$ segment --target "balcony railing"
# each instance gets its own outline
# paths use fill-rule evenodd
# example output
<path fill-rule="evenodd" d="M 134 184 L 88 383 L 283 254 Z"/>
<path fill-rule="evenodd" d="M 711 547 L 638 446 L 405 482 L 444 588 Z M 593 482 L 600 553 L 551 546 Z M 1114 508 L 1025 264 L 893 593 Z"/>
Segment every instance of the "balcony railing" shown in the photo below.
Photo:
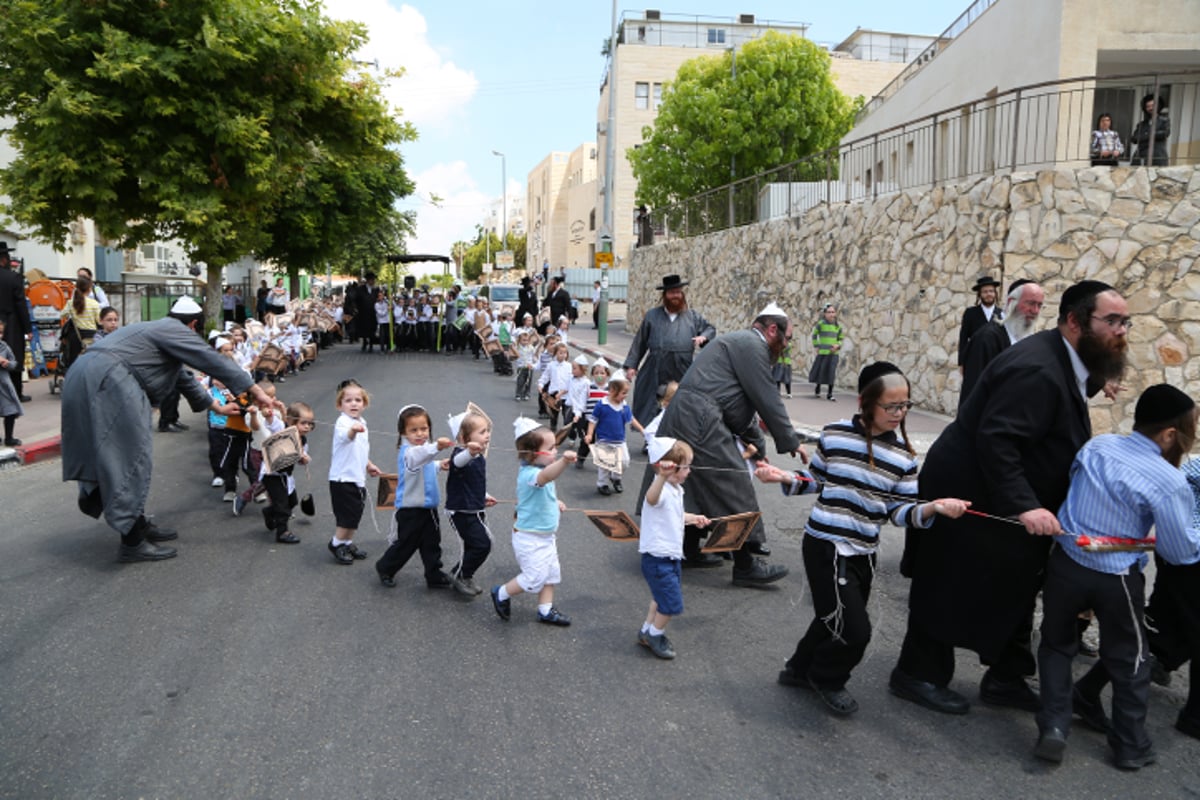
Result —
<path fill-rule="evenodd" d="M 654 211 L 655 223 L 666 228 L 666 239 L 692 236 L 780 217 L 799 215 L 816 205 L 857 201 L 986 175 L 1056 167 L 1080 167 L 1089 165 L 1091 137 L 1100 113 L 1109 113 L 1125 148 L 1120 163 L 1151 163 L 1131 140 L 1131 133 L 1142 119 L 1140 99 L 1148 93 L 1166 99 L 1171 132 L 1166 143 L 1166 165 L 1200 164 L 1200 71 L 1190 71 L 1075 79 L 1034 84 L 944 110 L 702 193 Z"/>

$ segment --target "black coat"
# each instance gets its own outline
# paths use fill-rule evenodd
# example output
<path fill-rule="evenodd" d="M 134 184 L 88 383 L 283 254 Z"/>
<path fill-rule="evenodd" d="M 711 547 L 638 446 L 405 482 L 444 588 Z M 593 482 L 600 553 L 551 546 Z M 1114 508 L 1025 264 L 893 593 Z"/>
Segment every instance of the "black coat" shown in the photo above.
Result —
<path fill-rule="evenodd" d="M 975 305 L 964 311 L 960 328 L 957 362 L 960 367 L 964 366 L 967 349 L 971 336 L 989 322 L 981 305 Z M 1001 320 L 1003 315 L 998 307 L 993 311 L 992 320 L 997 321 Z"/>
<path fill-rule="evenodd" d="M 979 379 L 985 367 L 1012 343 L 1007 329 L 1000 323 L 983 325 L 970 339 L 963 364 L 963 372 L 959 403 L 960 409 Z"/>
<path fill-rule="evenodd" d="M 522 286 L 518 293 L 519 301 L 515 319 L 518 324 L 520 324 L 525 314 L 529 314 L 536 321 L 539 311 L 539 306 L 535 290 L 531 287 L 526 287 Z"/>
<path fill-rule="evenodd" d="M 1067 349 L 1058 329 L 1038 333 L 1005 350 L 985 369 L 978 384 L 959 409 L 958 418 L 945 429 L 929 451 L 918 481 L 921 498 L 957 497 L 972 501 L 974 510 L 1009 518 L 1040 507 L 1056 513 L 1067 495 L 1070 467 L 1076 454 L 1091 435 L 1089 412 L 1078 388 Z M 1022 526 L 968 515 L 956 520 L 939 517 L 931 529 L 908 531 L 901 571 L 913 579 L 910 594 L 910 624 L 943 643 L 975 650 L 986 664 L 994 661 L 1031 611 L 1041 583 L 1052 537 L 1029 535 Z"/>
<path fill-rule="evenodd" d="M 355 329 L 359 337 L 372 338 L 378 329 L 375 312 L 375 292 L 377 287 L 369 286 L 365 283 L 359 285 L 356 290 L 355 301 Z"/>
<path fill-rule="evenodd" d="M 8 343 L 17 359 L 23 363 L 25 351 L 25 335 L 31 332 L 32 328 L 22 277 L 19 273 L 5 266 L 0 266 L 0 318 L 5 324 L 4 340 Z"/>
<path fill-rule="evenodd" d="M 550 309 L 551 319 L 556 325 L 561 316 L 570 315 L 571 305 L 571 299 L 569 293 L 560 285 L 555 292 L 548 293 L 543 303 L 543 308 L 547 307 Z"/>

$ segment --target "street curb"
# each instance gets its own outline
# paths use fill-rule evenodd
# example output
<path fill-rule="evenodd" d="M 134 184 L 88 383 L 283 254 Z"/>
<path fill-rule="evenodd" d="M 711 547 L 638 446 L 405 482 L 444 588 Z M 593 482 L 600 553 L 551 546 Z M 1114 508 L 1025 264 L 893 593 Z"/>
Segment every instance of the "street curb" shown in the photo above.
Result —
<path fill-rule="evenodd" d="M 61 456 L 61 436 L 53 436 L 34 442 L 26 443 L 7 450 L 0 450 L 0 463 L 15 459 L 25 466 Z M 8 456 L 9 452 L 15 455 Z"/>

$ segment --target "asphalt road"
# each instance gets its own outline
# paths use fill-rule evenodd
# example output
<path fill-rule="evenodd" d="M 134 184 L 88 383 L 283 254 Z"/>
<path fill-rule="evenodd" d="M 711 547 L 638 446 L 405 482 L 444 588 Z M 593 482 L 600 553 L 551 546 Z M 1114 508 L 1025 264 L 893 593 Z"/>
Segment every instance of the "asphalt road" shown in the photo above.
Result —
<path fill-rule="evenodd" d="M 275 545 L 253 506 L 237 518 L 209 485 L 205 431 L 198 416 L 187 434 L 157 435 L 151 509 L 159 522 L 180 528 L 180 558 L 156 564 L 118 565 L 116 534 L 75 510 L 73 485 L 62 484 L 57 461 L 0 473 L 0 796 L 8 798 L 294 798 L 823 797 L 1200 797 L 1200 745 L 1170 728 L 1185 690 L 1152 688 L 1149 725 L 1160 763 L 1131 775 L 1108 766 L 1104 738 L 1076 727 L 1064 765 L 1050 769 L 1032 758 L 1035 724 L 1025 713 L 975 706 L 967 717 L 944 717 L 891 697 L 885 686 L 904 631 L 907 584 L 896 572 L 902 536 L 887 531 L 872 608 L 876 637 L 850 685 L 863 708 L 853 719 L 833 719 L 809 692 L 775 685 L 776 674 L 812 615 L 800 558 L 800 531 L 811 500 L 783 498 L 774 487 L 759 487 L 775 561 L 791 566 L 793 575 L 766 591 L 731 587 L 728 567 L 684 574 L 685 613 L 669 629 L 680 658 L 662 663 L 634 643 L 648 600 L 634 544 L 605 540 L 579 512 L 564 515 L 558 543 L 565 577 L 556 602 L 576 623 L 563 629 L 536 624 L 533 599 L 515 598 L 512 622 L 497 619 L 486 594 L 473 601 L 425 587 L 415 558 L 391 591 L 380 586 L 369 561 L 338 567 L 324 546 L 333 528 L 325 485 L 330 429 L 314 432 L 312 480 L 300 475 L 301 493 L 312 487 L 319 514 L 295 521 L 300 546 Z M 492 375 L 486 362 L 440 356 L 367 356 L 345 345 L 323 355 L 315 368 L 279 387 L 282 399 L 309 401 L 322 421 L 334 420 L 333 389 L 338 380 L 353 375 L 370 390 L 371 457 L 382 466 L 395 463 L 395 412 L 409 401 L 427 405 L 437 427 L 472 399 L 496 420 L 488 489 L 500 499 L 514 496 L 515 460 L 511 448 L 512 383 Z M 635 494 L 599 497 L 590 468 L 562 476 L 558 495 L 573 507 L 633 509 Z M 516 573 L 503 504 L 489 515 L 496 543 L 478 577 L 481 585 L 502 582 Z M 357 542 L 378 556 L 389 521 L 383 511 L 365 518 Z M 962 654 L 954 686 L 974 699 L 981 668 Z M 447 565 L 458 553 L 458 539 L 443 525 Z M 626 483 L 637 486 L 637 464 Z"/>

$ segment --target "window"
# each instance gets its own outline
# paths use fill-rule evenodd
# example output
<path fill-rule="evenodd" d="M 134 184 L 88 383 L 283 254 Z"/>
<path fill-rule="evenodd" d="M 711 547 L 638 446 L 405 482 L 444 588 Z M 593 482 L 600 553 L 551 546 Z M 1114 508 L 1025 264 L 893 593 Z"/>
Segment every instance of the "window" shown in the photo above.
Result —
<path fill-rule="evenodd" d="M 904 36 L 892 36 L 890 40 L 890 57 L 892 61 L 907 61 L 908 41 L 908 37 Z"/>
<path fill-rule="evenodd" d="M 710 44 L 724 44 L 726 40 L 726 31 L 723 29 L 708 29 L 707 34 L 707 42 Z"/>
<path fill-rule="evenodd" d="M 596 212 L 594 208 L 590 211 L 589 218 L 589 230 L 593 232 L 596 228 Z"/>
<path fill-rule="evenodd" d="M 641 110 L 645 110 L 649 108 L 650 84 L 645 82 L 639 82 L 635 84 L 635 108 Z"/>
<path fill-rule="evenodd" d="M 663 84 L 659 83 L 652 84 L 653 107 L 656 111 L 662 104 Z"/>

